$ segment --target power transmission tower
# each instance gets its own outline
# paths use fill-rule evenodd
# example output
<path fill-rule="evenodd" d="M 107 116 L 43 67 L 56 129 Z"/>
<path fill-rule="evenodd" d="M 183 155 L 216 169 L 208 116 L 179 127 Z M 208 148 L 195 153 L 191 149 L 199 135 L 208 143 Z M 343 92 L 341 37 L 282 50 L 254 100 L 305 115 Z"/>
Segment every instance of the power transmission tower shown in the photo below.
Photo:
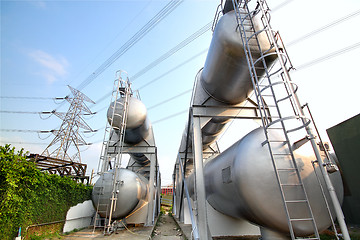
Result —
<path fill-rule="evenodd" d="M 88 145 L 80 134 L 79 129 L 81 128 L 91 132 L 94 132 L 90 127 L 84 120 L 81 115 L 88 114 L 92 114 L 91 110 L 86 106 L 85 102 L 95 103 L 85 95 L 79 91 L 69 86 L 68 86 L 72 93 L 73 97 L 67 97 L 66 99 L 70 104 L 69 110 L 65 113 L 53 112 L 56 116 L 63 120 L 59 130 L 53 132 L 56 136 L 43 152 L 41 155 L 58 159 L 63 160 L 74 162 L 81 162 L 79 146 L 84 145 Z M 72 156 L 70 156 L 70 149 L 75 148 L 75 154 Z M 60 145 L 54 149 L 53 145 L 60 143 Z"/>

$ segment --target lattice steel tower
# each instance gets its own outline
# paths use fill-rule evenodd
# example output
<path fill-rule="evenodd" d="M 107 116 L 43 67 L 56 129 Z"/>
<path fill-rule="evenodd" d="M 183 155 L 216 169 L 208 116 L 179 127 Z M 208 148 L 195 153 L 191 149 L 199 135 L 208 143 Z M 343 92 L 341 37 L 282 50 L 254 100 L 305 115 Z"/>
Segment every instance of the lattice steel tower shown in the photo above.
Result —
<path fill-rule="evenodd" d="M 80 128 L 84 129 L 88 131 L 93 132 L 90 126 L 86 123 L 82 117 L 82 115 L 87 114 L 92 114 L 91 110 L 86 106 L 85 102 L 95 103 L 85 95 L 79 91 L 69 86 L 68 86 L 72 93 L 73 97 L 66 97 L 66 99 L 70 104 L 68 111 L 64 113 L 53 111 L 53 114 L 63 120 L 59 130 L 53 131 L 56 136 L 43 152 L 41 155 L 55 158 L 63 160 L 69 160 L 75 162 L 81 162 L 79 146 L 84 145 L 88 145 L 84 139 L 80 134 Z M 70 150 L 75 149 L 73 156 L 70 156 Z M 56 147 L 54 145 L 60 143 L 60 146 Z"/>

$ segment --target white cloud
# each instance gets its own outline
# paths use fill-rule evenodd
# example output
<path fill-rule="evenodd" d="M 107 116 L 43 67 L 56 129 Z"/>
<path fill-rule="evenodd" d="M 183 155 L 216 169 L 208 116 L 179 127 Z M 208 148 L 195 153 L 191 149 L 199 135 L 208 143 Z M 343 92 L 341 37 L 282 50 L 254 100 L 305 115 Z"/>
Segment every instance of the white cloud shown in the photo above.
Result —
<path fill-rule="evenodd" d="M 68 62 L 63 56 L 55 57 L 41 50 L 34 50 L 29 53 L 29 56 L 38 63 L 40 64 L 41 70 L 37 73 L 39 74 L 45 78 L 49 83 L 53 83 L 55 81 L 60 77 L 66 76 L 67 72 Z"/>

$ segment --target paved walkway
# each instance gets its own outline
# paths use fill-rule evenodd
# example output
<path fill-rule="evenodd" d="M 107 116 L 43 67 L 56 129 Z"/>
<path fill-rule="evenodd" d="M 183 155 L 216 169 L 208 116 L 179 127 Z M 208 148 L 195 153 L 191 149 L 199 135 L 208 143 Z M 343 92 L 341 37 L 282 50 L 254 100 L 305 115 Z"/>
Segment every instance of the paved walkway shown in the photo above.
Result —
<path fill-rule="evenodd" d="M 155 240 L 181 240 L 186 239 L 183 234 L 183 233 L 176 223 L 172 216 L 170 216 L 167 214 L 162 214 L 158 220 L 154 230 L 154 235 L 152 239 Z"/>

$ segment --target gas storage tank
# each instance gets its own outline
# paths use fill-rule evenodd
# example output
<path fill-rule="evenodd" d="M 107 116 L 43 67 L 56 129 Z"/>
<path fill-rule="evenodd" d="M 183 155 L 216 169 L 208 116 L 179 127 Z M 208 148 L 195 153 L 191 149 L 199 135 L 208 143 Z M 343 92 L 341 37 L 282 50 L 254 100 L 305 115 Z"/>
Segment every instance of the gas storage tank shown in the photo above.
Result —
<path fill-rule="evenodd" d="M 128 100 L 128 112 L 127 116 L 125 138 L 125 142 L 131 144 L 136 144 L 143 140 L 148 136 L 150 127 L 150 123 L 147 117 L 147 111 L 145 105 L 138 99 L 132 96 Z M 107 113 L 107 117 L 108 121 L 113 127 L 119 131 L 121 127 L 123 111 L 124 107 L 124 97 L 122 97 L 111 103 L 108 109 Z"/>
<path fill-rule="evenodd" d="M 201 73 L 201 84 L 206 92 L 218 101 L 231 104 L 236 104 L 246 100 L 253 88 L 246 59 L 237 21 L 235 11 L 230 11 L 221 17 L 215 28 L 210 46 L 204 67 Z M 269 41 L 265 32 L 261 32 L 257 36 L 262 52 L 267 51 L 265 61 L 269 68 L 276 59 L 276 55 L 270 45 Z M 260 50 L 255 42 L 253 44 L 250 42 L 252 56 L 255 60 L 260 57 Z M 251 21 L 248 18 L 244 20 L 246 27 L 246 34 L 249 36 L 254 34 Z M 264 28 L 260 20 L 256 16 L 253 20 L 255 31 L 257 32 Z M 258 66 L 257 74 L 259 78 L 264 75 L 264 69 L 260 60 L 254 67 Z M 256 37 L 250 40 L 251 41 L 256 41 Z M 246 13 L 242 13 L 245 17 Z"/>
<path fill-rule="evenodd" d="M 204 67 L 197 75 L 193 100 L 193 105 L 202 105 L 211 101 L 211 104 L 215 106 L 224 106 L 238 104 L 246 101 L 253 90 L 253 86 L 249 71 L 243 44 L 241 38 L 235 12 L 230 10 L 232 6 L 231 2 L 228 10 L 220 19 L 216 25 Z M 266 33 L 261 31 L 264 27 L 256 15 L 251 22 L 249 18 L 244 19 L 246 25 L 246 35 L 254 35 L 254 38 L 249 41 L 259 41 L 262 52 L 266 52 L 266 56 L 263 57 L 268 69 L 273 65 L 277 57 L 269 42 Z M 216 140 L 223 130 L 225 126 L 232 119 L 224 117 L 213 117 L 202 129 L 203 150 L 207 148 Z M 256 60 L 261 56 L 260 51 L 256 44 L 250 42 L 252 57 Z M 255 65 L 257 69 L 256 73 L 259 79 L 264 75 L 264 68 L 261 59 Z M 185 149 L 185 141 L 182 141 L 181 152 Z M 245 17 L 245 12 L 240 13 Z M 254 34 L 255 31 L 260 33 Z"/>
<path fill-rule="evenodd" d="M 117 179 L 115 189 L 117 193 L 116 197 L 117 199 L 114 205 L 115 209 L 112 216 L 113 219 L 121 219 L 127 216 L 132 212 L 147 202 L 148 188 L 148 180 L 144 177 L 132 171 L 126 169 L 120 168 L 118 172 L 116 179 Z M 110 209 L 109 199 L 111 199 L 112 195 L 113 187 L 112 180 L 113 174 L 111 169 L 109 172 L 102 174 L 95 184 L 93 190 L 92 195 L 92 199 L 95 209 L 97 209 L 101 217 L 108 217 Z"/>
<path fill-rule="evenodd" d="M 265 137 L 263 128 L 259 128 L 250 132 L 244 137 L 215 158 L 208 161 L 204 167 L 207 200 L 212 207 L 220 212 L 235 218 L 244 218 L 256 224 L 273 230 L 278 232 L 289 233 L 287 220 L 281 195 L 271 158 L 267 145 L 261 144 L 265 141 Z M 324 199 L 311 163 L 315 158 L 301 155 L 295 150 L 295 157 L 302 180 L 304 184 L 317 226 L 320 231 L 328 228 L 331 224 Z M 286 196 L 287 200 L 302 198 L 302 192 L 299 186 L 295 186 L 298 181 L 294 171 L 279 171 L 280 177 L 283 183 L 289 184 L 289 188 L 286 192 Z M 314 231 L 310 221 L 302 221 L 294 224 L 294 230 L 296 235 L 303 236 L 309 235 Z M 292 205 L 289 203 L 290 212 L 294 218 L 305 218 L 308 211 L 306 206 L 298 203 Z M 342 199 L 343 193 L 342 183 L 340 174 L 337 172 L 330 175 L 339 198 Z M 277 162 L 278 168 L 287 169 L 293 168 L 290 158 L 284 157 Z M 281 139 L 274 130 L 269 130 L 270 139 Z M 278 152 L 285 146 L 279 141 L 278 145 L 273 145 L 273 151 Z M 189 176 L 189 186 L 192 186 L 193 176 Z M 321 169 L 317 169 L 319 177 Z M 330 199 L 328 195 L 326 199 Z"/>

